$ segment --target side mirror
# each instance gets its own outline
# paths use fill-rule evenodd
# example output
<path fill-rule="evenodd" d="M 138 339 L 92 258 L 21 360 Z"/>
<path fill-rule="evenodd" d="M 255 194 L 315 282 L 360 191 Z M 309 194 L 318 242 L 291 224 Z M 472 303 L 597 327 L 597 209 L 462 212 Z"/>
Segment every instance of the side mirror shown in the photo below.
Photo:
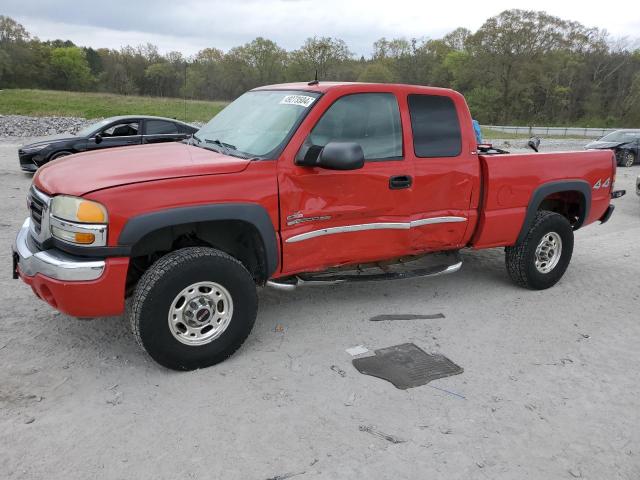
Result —
<path fill-rule="evenodd" d="M 317 166 L 322 168 L 334 170 L 353 170 L 362 168 L 365 162 L 364 155 L 362 148 L 358 143 L 352 142 L 330 142 L 320 152 L 317 162 Z"/>
<path fill-rule="evenodd" d="M 527 144 L 529 148 L 533 149 L 535 152 L 539 152 L 540 138 L 536 136 L 530 138 Z"/>
<path fill-rule="evenodd" d="M 101 143 L 103 139 L 101 135 L 100 134 L 96 134 L 94 139 L 96 144 L 100 144 Z"/>

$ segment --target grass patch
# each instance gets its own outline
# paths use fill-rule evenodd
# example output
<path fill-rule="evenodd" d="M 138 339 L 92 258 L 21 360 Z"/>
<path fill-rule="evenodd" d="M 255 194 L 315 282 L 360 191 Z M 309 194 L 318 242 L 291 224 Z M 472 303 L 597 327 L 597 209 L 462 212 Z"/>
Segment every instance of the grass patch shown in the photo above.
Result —
<path fill-rule="evenodd" d="M 490 140 L 493 139 L 522 139 L 529 138 L 529 136 L 525 134 L 517 134 L 510 132 L 504 132 L 490 129 L 486 128 L 482 128 L 482 134 L 483 140 L 486 139 Z"/>
<path fill-rule="evenodd" d="M 0 90 L 0 114 L 11 115 L 50 116 L 69 116 L 82 117 L 90 119 L 133 114 L 160 116 L 185 120 L 185 107 L 183 99 L 139 96 L 131 96 L 103 93 L 18 89 Z M 207 122 L 229 103 L 220 101 L 209 101 L 187 100 L 186 121 Z"/>

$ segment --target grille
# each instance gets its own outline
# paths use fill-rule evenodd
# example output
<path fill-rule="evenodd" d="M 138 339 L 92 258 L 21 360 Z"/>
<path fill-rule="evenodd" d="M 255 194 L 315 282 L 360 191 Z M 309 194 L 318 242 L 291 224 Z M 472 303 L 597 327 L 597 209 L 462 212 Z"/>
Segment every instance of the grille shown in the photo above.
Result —
<path fill-rule="evenodd" d="M 45 204 L 32 190 L 30 193 L 30 199 L 29 203 L 30 207 L 30 214 L 35 232 L 40 234 L 42 226 L 42 219 L 45 209 Z"/>

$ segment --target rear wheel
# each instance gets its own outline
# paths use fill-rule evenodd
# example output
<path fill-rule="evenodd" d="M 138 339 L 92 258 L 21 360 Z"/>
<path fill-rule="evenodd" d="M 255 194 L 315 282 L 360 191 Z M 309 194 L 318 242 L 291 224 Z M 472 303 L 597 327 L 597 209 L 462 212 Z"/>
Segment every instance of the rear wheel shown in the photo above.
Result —
<path fill-rule="evenodd" d="M 622 158 L 622 165 L 626 167 L 632 167 L 634 164 L 636 159 L 636 155 L 632 152 L 631 151 L 627 151 L 623 153 Z"/>
<path fill-rule="evenodd" d="M 168 368 L 178 370 L 190 370 L 211 366 L 228 358 L 240 347 L 251 331 L 257 314 L 257 298 L 254 280 L 244 266 L 234 258 L 218 250 L 204 247 L 189 247 L 167 254 L 150 267 L 141 278 L 136 288 L 129 314 L 132 330 L 138 342 L 155 361 Z"/>
<path fill-rule="evenodd" d="M 572 227 L 567 219 L 561 215 L 550 211 L 538 211 L 536 216 L 523 241 L 512 247 L 507 247 L 505 259 L 507 270 L 511 279 L 517 284 L 526 288 L 538 290 L 549 288 L 559 281 L 565 272 L 571 260 L 574 240 Z"/>

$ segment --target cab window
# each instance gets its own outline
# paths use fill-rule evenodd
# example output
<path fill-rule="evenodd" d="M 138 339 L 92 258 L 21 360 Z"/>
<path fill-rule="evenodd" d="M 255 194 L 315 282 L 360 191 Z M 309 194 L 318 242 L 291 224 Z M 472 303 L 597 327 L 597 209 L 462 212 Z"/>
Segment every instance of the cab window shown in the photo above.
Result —
<path fill-rule="evenodd" d="M 413 94 L 408 96 L 408 100 L 413 137 L 415 155 L 422 158 L 443 157 L 454 157 L 460 154 L 462 145 L 460 125 L 454 103 L 450 97 L 437 95 L 429 95 Z"/>
<path fill-rule="evenodd" d="M 322 147 L 331 142 L 354 142 L 359 144 L 363 150 L 366 161 L 377 161 L 395 159 L 401 159 L 403 154 L 402 145 L 402 133 L 399 109 L 396 97 L 389 93 L 363 93 L 348 95 L 340 98 L 333 103 L 323 115 L 311 132 L 300 151 L 298 157 L 302 158 L 311 147 Z"/>

